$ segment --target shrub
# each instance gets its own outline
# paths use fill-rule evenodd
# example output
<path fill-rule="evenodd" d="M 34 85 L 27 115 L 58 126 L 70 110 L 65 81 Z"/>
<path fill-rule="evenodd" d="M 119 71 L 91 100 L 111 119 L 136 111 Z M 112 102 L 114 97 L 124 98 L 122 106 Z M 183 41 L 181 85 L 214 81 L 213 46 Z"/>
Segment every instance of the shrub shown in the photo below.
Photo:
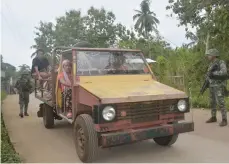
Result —
<path fill-rule="evenodd" d="M 7 95 L 5 91 L 1 91 L 1 101 L 3 101 L 6 97 Z"/>
<path fill-rule="evenodd" d="M 6 129 L 2 114 L 1 112 L 1 163 L 20 163 L 21 161 L 18 154 L 16 153 L 14 148 L 12 144 L 8 135 L 7 129 Z M 1 91 L 1 101 L 3 101 L 6 97 L 7 96 L 5 92 L 3 91 Z"/>

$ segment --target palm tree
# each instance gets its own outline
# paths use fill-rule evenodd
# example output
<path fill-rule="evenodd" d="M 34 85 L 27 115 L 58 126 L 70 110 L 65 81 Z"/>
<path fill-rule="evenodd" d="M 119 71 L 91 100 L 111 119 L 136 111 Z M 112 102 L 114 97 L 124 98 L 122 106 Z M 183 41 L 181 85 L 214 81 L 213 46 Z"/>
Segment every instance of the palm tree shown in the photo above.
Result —
<path fill-rule="evenodd" d="M 157 28 L 157 24 L 159 24 L 160 23 L 158 19 L 156 18 L 156 14 L 152 11 L 150 11 L 150 5 L 151 1 L 149 0 L 143 0 L 140 5 L 140 9 L 142 10 L 135 10 L 133 11 L 137 12 L 133 17 L 134 22 L 137 18 L 137 20 L 135 24 L 135 29 L 141 34 L 145 37 L 146 37 L 150 36 L 148 34 L 153 31 L 157 34 L 158 32 Z"/>

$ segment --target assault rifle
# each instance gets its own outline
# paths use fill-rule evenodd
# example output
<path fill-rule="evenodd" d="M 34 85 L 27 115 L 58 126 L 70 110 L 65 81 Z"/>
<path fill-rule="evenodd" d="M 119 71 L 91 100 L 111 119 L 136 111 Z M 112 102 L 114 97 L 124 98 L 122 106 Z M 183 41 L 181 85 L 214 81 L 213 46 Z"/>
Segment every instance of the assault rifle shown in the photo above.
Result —
<path fill-rule="evenodd" d="M 217 62 L 216 64 L 214 64 L 208 72 L 207 72 L 205 80 L 203 86 L 201 88 L 199 96 L 202 95 L 203 95 L 207 88 L 209 88 L 209 77 L 212 73 L 213 72 L 217 70 L 218 68 Z"/>

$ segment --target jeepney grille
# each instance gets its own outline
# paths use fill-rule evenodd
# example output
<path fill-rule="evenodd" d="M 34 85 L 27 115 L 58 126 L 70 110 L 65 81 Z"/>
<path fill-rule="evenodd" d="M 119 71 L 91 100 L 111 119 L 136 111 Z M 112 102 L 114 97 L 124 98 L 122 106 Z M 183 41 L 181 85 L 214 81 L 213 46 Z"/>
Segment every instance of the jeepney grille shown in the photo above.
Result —
<path fill-rule="evenodd" d="M 162 115 L 174 113 L 174 111 L 171 111 L 170 108 L 171 105 L 175 105 L 177 101 L 178 100 L 156 100 L 158 101 L 145 102 L 127 103 L 125 103 L 117 104 L 117 119 L 120 120 L 124 120 L 131 119 L 131 122 L 134 123 L 140 123 L 144 122 L 155 121 L 159 120 L 159 116 Z M 124 116 L 122 113 L 124 110 L 126 114 Z"/>

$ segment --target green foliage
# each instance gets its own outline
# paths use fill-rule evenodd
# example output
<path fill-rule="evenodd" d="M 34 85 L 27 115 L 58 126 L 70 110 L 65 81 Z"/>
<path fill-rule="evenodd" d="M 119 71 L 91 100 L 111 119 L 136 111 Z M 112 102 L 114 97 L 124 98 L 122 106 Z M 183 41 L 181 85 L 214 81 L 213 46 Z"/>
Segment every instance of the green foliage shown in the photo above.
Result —
<path fill-rule="evenodd" d="M 1 54 L 1 70 L 4 70 L 5 72 L 5 77 L 0 79 L 2 80 L 0 81 L 5 82 L 7 82 L 11 79 L 9 78 L 15 76 L 16 70 L 16 68 L 12 65 L 8 63 L 3 62 L 3 57 Z"/>
<path fill-rule="evenodd" d="M 208 96 L 207 92 L 203 97 L 197 97 L 201 86 L 204 80 L 204 75 L 207 69 L 208 63 L 204 56 L 206 43 L 207 34 L 210 33 L 210 43 L 209 47 L 217 48 L 221 53 L 221 58 L 227 62 L 229 68 L 229 30 L 229 25 L 228 21 L 229 15 L 228 1 L 198 0 L 193 1 L 181 0 L 169 0 L 169 5 L 167 9 L 171 9 L 180 22 L 179 25 L 185 25 L 187 33 L 186 37 L 190 38 L 192 42 L 174 50 L 170 46 L 160 35 L 153 36 L 149 34 L 154 31 L 157 35 L 157 25 L 159 22 L 156 17 L 155 13 L 150 10 L 150 0 L 143 0 L 140 6 L 140 10 L 135 10 L 136 14 L 132 17 L 135 21 L 135 31 L 126 27 L 119 23 L 115 23 L 116 19 L 114 13 L 103 8 L 99 9 L 93 7 L 89 8 L 86 15 L 82 15 L 79 10 L 71 10 L 65 13 L 65 15 L 56 18 L 56 23 L 46 22 L 40 22 L 36 32 L 35 43 L 32 47 L 45 49 L 48 57 L 52 49 L 57 46 L 72 46 L 81 40 L 90 42 L 95 47 L 109 47 L 116 44 L 121 48 L 138 49 L 142 50 L 143 54 L 147 57 L 157 60 L 153 67 L 153 71 L 160 81 L 164 83 L 179 89 L 184 89 L 188 93 L 190 87 L 192 91 L 192 100 L 194 107 L 208 107 Z M 189 25 L 197 29 L 196 33 L 190 32 Z M 184 81 L 178 78 L 172 80 L 171 76 L 184 77 Z"/>
<path fill-rule="evenodd" d="M 16 68 L 12 65 L 3 61 L 3 57 L 1 54 L 1 71 L 2 69 L 5 73 L 5 77 L 1 77 L 1 88 L 2 90 L 6 90 L 9 86 L 11 79 L 14 80 L 16 76 Z"/>
<path fill-rule="evenodd" d="M 98 9 L 91 7 L 87 12 L 87 14 L 83 16 L 79 10 L 71 10 L 65 13 L 65 15 L 56 18 L 56 23 L 54 24 L 50 22 L 40 22 L 39 26 L 36 29 L 36 36 L 34 40 L 35 44 L 31 48 L 40 48 L 44 49 L 46 53 L 51 53 L 52 48 L 59 46 L 71 46 L 75 45 L 79 41 L 87 41 L 95 47 L 108 47 L 113 45 L 121 39 L 127 40 L 135 37 L 135 34 L 119 23 L 115 23 L 116 18 L 113 12 L 105 10 L 104 8 Z"/>
<path fill-rule="evenodd" d="M 140 5 L 140 10 L 135 10 L 136 14 L 133 16 L 133 20 L 136 20 L 135 27 L 135 28 L 139 33 L 139 34 L 144 36 L 144 37 L 148 38 L 150 32 L 154 31 L 157 35 L 158 34 L 157 25 L 158 24 L 160 23 L 158 19 L 156 18 L 156 14 L 152 11 L 150 9 L 150 4 L 151 4 L 150 0 L 143 0 Z"/>
<path fill-rule="evenodd" d="M 208 33 L 210 34 L 210 47 L 217 47 L 218 45 L 223 52 L 226 47 L 228 51 L 228 46 L 226 46 L 229 42 L 229 22 L 228 24 L 229 16 L 229 1 L 225 0 L 197 0 L 193 1 L 181 0 L 169 0 L 169 4 L 167 7 L 168 11 L 170 8 L 173 12 L 178 18 L 180 22 L 179 25 L 183 25 L 186 26 L 187 35 L 186 36 L 196 42 L 200 42 L 204 43 Z M 188 27 L 191 27 L 187 25 L 192 25 L 190 26 L 194 28 L 194 26 L 197 30 L 197 31 L 196 35 L 190 32 Z M 172 13 L 171 16 L 173 15 Z"/>
<path fill-rule="evenodd" d="M 190 1 L 184 0 L 169 0 L 169 4 L 166 9 L 169 10 L 173 10 L 171 16 L 176 15 L 179 21 L 179 26 L 184 25 L 187 32 L 186 37 L 190 38 L 192 41 L 191 43 L 182 49 L 175 50 L 176 55 L 169 58 L 168 61 L 171 61 L 169 68 L 170 68 L 173 74 L 185 74 L 185 82 L 186 92 L 190 87 L 192 90 L 192 101 L 194 107 L 209 107 L 209 102 L 207 93 L 202 97 L 198 97 L 199 91 L 204 79 L 204 75 L 207 69 L 207 63 L 204 57 L 205 50 L 205 46 L 208 46 L 210 48 L 217 48 L 220 52 L 220 58 L 226 61 L 228 68 L 229 66 L 229 54 L 228 56 L 229 48 L 228 46 L 229 42 L 229 1 L 225 0 L 195 0 Z M 192 33 L 188 27 L 196 28 L 196 33 Z M 207 37 L 207 34 L 210 34 L 210 42 L 205 41 Z M 229 102 L 227 97 L 227 107 L 229 107 Z M 188 47 L 192 45 L 191 49 Z"/>
<path fill-rule="evenodd" d="M 87 37 L 87 41 L 88 41 L 96 47 L 109 47 L 109 46 L 114 44 L 116 40 L 116 32 L 117 28 L 115 23 L 114 23 L 116 18 L 115 17 L 114 13 L 110 11 L 106 11 L 104 8 L 100 9 L 96 9 L 93 7 L 92 7 L 88 10 L 87 14 L 88 15 L 84 17 L 84 22 L 87 30 L 85 32 Z"/>
<path fill-rule="evenodd" d="M 158 56 L 156 60 L 157 62 L 157 66 L 155 68 L 155 74 L 158 78 L 159 81 L 166 83 L 165 76 L 166 78 L 166 71 L 168 70 L 167 68 L 168 62 L 165 58 L 164 56 Z"/>
<path fill-rule="evenodd" d="M 7 94 L 3 91 L 1 91 L 1 102 L 6 98 Z"/>
<path fill-rule="evenodd" d="M 39 48 L 41 48 L 46 52 L 51 52 L 52 49 L 54 45 L 55 34 L 54 33 L 54 27 L 53 23 L 49 22 L 44 22 L 40 21 L 39 26 L 40 27 L 35 27 L 36 29 L 35 35 L 37 36 L 34 40 L 36 44 L 31 47 L 37 49 Z"/>
<path fill-rule="evenodd" d="M 140 49 L 146 57 L 149 57 L 156 60 L 157 56 L 161 56 L 160 55 L 167 57 L 172 54 L 173 54 L 173 52 L 169 44 L 161 39 L 162 38 L 150 38 L 147 40 L 146 40 L 142 38 L 134 38 L 127 40 L 123 40 L 119 41 L 119 44 L 118 44 L 120 48 L 135 49 Z"/>
<path fill-rule="evenodd" d="M 8 133 L 5 125 L 4 122 L 3 117 L 1 112 L 1 163 L 20 163 L 21 161 L 18 154 L 16 153 L 12 144 L 8 135 Z M 7 95 L 6 94 L 4 91 L 1 91 L 1 102 L 5 99 Z"/>
<path fill-rule="evenodd" d="M 25 64 L 21 65 L 20 64 L 18 74 L 20 74 L 25 71 L 28 72 L 30 72 L 31 71 L 30 66 L 29 66 Z"/>
<path fill-rule="evenodd" d="M 30 66 L 26 65 L 27 64 L 23 64 L 19 66 L 19 71 L 23 72 L 24 71 L 30 71 Z"/>
<path fill-rule="evenodd" d="M 1 163 L 21 163 L 20 157 L 19 156 L 15 151 L 13 146 L 8 135 L 7 129 L 6 129 L 2 115 L 2 112 L 1 114 Z"/>

